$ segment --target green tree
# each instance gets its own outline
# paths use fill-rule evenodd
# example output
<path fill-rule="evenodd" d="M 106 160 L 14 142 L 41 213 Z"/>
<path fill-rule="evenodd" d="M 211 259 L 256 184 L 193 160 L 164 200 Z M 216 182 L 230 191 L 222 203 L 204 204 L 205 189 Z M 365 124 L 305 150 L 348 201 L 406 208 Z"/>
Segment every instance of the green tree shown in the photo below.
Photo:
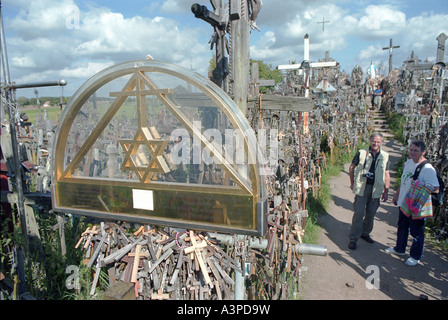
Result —
<path fill-rule="evenodd" d="M 251 69 L 253 63 L 258 63 L 259 69 L 259 79 L 274 80 L 276 85 L 283 81 L 283 76 L 280 70 L 273 68 L 272 64 L 267 64 L 260 60 L 250 59 L 249 71 Z M 208 70 L 209 72 L 213 71 L 216 67 L 216 56 L 217 55 L 213 54 L 211 60 L 210 58 Z M 260 87 L 260 91 L 264 93 L 268 92 L 273 90 L 273 87 Z"/>
<path fill-rule="evenodd" d="M 259 79 L 274 80 L 276 85 L 277 84 L 283 81 L 283 76 L 280 70 L 276 69 L 273 68 L 271 64 L 267 64 L 260 60 L 256 60 L 250 59 L 250 71 L 253 63 L 258 63 L 259 73 Z M 272 87 L 260 87 L 260 92 L 265 93 L 272 91 L 275 89 Z"/>

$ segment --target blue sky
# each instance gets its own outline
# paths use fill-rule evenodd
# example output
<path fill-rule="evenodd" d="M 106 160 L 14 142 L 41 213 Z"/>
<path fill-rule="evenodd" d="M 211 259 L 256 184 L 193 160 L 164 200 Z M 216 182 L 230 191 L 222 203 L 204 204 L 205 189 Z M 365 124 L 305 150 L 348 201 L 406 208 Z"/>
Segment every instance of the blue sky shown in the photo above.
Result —
<path fill-rule="evenodd" d="M 150 54 L 157 60 L 174 63 L 206 75 L 212 52 L 208 43 L 213 32 L 209 24 L 195 18 L 190 9 L 192 4 L 197 2 L 212 9 L 210 1 L 186 0 L 2 0 L 2 8 L 8 51 L 11 79 L 17 82 L 28 82 L 66 79 L 68 84 L 64 89 L 64 95 L 71 95 L 89 78 L 106 67 L 126 60 L 141 59 Z M 303 38 L 306 33 L 310 35 L 310 59 L 317 62 L 328 49 L 331 57 L 340 63 L 342 69 L 349 73 L 358 63 L 365 71 L 372 60 L 377 65 L 382 63 L 384 70 L 388 69 L 388 51 L 381 48 L 388 46 L 390 37 L 401 48 L 394 50 L 393 61 L 394 67 L 400 67 L 403 60 L 407 59 L 413 50 L 420 59 L 433 61 L 436 55 L 437 45 L 436 37 L 442 32 L 448 33 L 448 0 L 407 1 L 401 0 L 377 1 L 365 0 L 359 1 L 337 0 L 333 1 L 315 0 L 263 0 L 263 6 L 256 22 L 262 31 L 251 31 L 251 58 L 264 61 L 274 67 L 294 61 L 303 61 Z M 57 95 L 61 92 L 54 88 L 40 88 L 39 95 Z M 21 91 L 18 95 L 33 96 L 33 89 Z M 324 18 L 329 21 L 323 33 L 320 22 Z M 79 13 L 75 28 L 74 13 Z"/>

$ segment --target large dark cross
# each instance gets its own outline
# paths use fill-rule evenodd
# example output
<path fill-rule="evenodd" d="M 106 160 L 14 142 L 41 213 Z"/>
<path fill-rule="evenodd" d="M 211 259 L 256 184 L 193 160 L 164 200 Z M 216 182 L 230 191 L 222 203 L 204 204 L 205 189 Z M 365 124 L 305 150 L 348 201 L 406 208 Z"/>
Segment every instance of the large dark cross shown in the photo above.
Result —
<path fill-rule="evenodd" d="M 229 0 L 226 4 L 224 0 L 210 0 L 214 10 L 213 12 L 209 11 L 205 5 L 193 4 L 191 8 L 196 17 L 203 20 L 212 25 L 215 31 L 211 41 L 212 45 L 216 44 L 216 59 L 217 65 L 214 71 L 212 80 L 216 83 L 226 92 L 231 95 L 234 101 L 244 113 L 246 112 L 249 87 L 249 61 L 250 29 L 259 30 L 256 24 L 256 19 L 262 7 L 262 0 Z M 227 31 L 230 35 L 229 41 L 226 36 Z M 228 57 L 224 56 L 227 49 Z"/>
<path fill-rule="evenodd" d="M 393 46 L 392 43 L 392 38 L 390 38 L 390 43 L 389 47 L 384 47 L 383 50 L 389 50 L 389 73 L 391 73 L 392 69 L 392 55 L 393 49 L 398 48 L 400 48 L 400 46 Z"/>
<path fill-rule="evenodd" d="M 216 62 L 216 66 L 212 73 L 212 81 L 220 87 L 226 92 L 228 91 L 227 82 L 227 76 L 229 75 L 228 62 L 228 58 L 226 55 L 226 50 L 228 46 L 226 35 L 226 30 L 227 22 L 225 19 L 225 12 L 222 1 L 215 1 L 211 1 L 214 11 L 214 12 L 209 11 L 207 7 L 196 3 L 192 5 L 191 9 L 195 17 L 203 20 L 208 23 L 214 28 L 214 32 L 210 41 L 212 50 L 215 46 Z"/>

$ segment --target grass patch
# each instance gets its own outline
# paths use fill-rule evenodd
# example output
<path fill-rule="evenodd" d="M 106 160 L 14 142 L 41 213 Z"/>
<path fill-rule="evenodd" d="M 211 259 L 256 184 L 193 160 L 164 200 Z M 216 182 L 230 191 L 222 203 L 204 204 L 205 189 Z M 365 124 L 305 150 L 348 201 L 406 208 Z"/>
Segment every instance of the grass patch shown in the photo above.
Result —
<path fill-rule="evenodd" d="M 41 108 L 42 116 L 43 117 L 45 111 L 47 112 L 49 120 L 56 121 L 58 120 L 62 112 L 60 107 L 58 106 L 53 106 L 55 107 Z M 30 108 L 28 109 L 21 109 L 21 112 L 26 114 L 27 115 L 29 120 L 34 124 L 40 112 L 38 108 Z"/>
<path fill-rule="evenodd" d="M 327 211 L 332 200 L 331 190 L 330 185 L 330 180 L 334 177 L 340 174 L 342 167 L 338 166 L 330 165 L 324 170 L 322 174 L 321 187 L 318 195 L 314 198 L 312 195 L 308 195 L 307 207 L 308 213 L 308 217 L 306 221 L 306 225 L 304 239 L 304 243 L 312 243 L 316 244 L 318 240 L 321 229 L 321 227 L 318 222 L 318 217 L 323 214 L 327 214 Z"/>
<path fill-rule="evenodd" d="M 358 150 L 350 150 L 350 152 L 345 151 L 337 146 L 332 151 L 327 167 L 322 170 L 322 176 L 320 190 L 317 196 L 313 197 L 312 195 L 308 194 L 307 208 L 309 217 L 307 218 L 304 239 L 305 243 L 317 244 L 321 230 L 321 227 L 318 222 L 319 215 L 324 215 L 328 213 L 329 206 L 332 200 L 332 196 L 330 183 L 331 179 L 339 175 L 342 171 L 346 163 L 350 163 L 357 151 Z M 358 146 L 360 149 L 368 147 L 367 142 L 361 142 Z"/>

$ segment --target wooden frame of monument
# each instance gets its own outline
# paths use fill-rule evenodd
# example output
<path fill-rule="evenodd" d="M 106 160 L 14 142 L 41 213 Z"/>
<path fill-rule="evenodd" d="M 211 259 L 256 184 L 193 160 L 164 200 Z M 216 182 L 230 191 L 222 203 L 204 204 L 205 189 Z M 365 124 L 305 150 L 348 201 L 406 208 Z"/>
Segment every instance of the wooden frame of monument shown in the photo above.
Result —
<path fill-rule="evenodd" d="M 236 234 L 263 236 L 266 231 L 267 204 L 264 178 L 259 174 L 263 172 L 262 158 L 255 135 L 242 112 L 228 95 L 209 80 L 189 70 L 170 64 L 147 59 L 124 62 L 100 71 L 79 88 L 63 111 L 58 125 L 52 157 L 53 167 L 52 203 L 54 211 L 94 217 L 109 220 L 116 220 Z M 158 133 L 157 127 L 162 121 L 151 127 L 149 121 L 162 113 L 169 116 L 170 123 L 176 123 L 177 128 L 185 129 L 217 163 L 215 169 L 230 182 L 209 184 L 167 181 L 166 176 L 173 172 L 166 149 L 171 140 L 167 140 L 167 132 Z M 100 145 L 101 139 L 119 113 L 126 103 L 131 105 L 137 116 L 136 126 L 131 129 L 115 127 L 116 140 L 110 142 L 120 151 L 121 165 L 117 173 L 122 177 L 106 176 L 92 176 L 91 171 L 81 169 L 93 157 L 95 145 L 98 153 L 104 155 L 105 145 Z M 215 138 L 205 137 L 205 131 L 195 126 L 193 120 L 199 116 L 199 105 L 222 115 L 230 127 L 243 137 L 243 147 L 246 164 L 237 164 L 230 161 L 222 148 L 213 143 Z M 102 108 L 102 113 L 93 120 L 94 124 L 89 128 L 80 129 L 92 116 L 87 113 Z M 97 98 L 108 91 L 109 96 L 102 104 L 92 109 L 92 96 Z M 174 86 L 178 82 L 183 85 L 160 90 L 159 86 Z M 182 93 L 186 86 L 190 86 L 190 92 Z M 118 83 L 123 85 L 121 91 L 117 91 Z M 80 132 L 85 132 L 85 137 L 80 139 Z"/>

